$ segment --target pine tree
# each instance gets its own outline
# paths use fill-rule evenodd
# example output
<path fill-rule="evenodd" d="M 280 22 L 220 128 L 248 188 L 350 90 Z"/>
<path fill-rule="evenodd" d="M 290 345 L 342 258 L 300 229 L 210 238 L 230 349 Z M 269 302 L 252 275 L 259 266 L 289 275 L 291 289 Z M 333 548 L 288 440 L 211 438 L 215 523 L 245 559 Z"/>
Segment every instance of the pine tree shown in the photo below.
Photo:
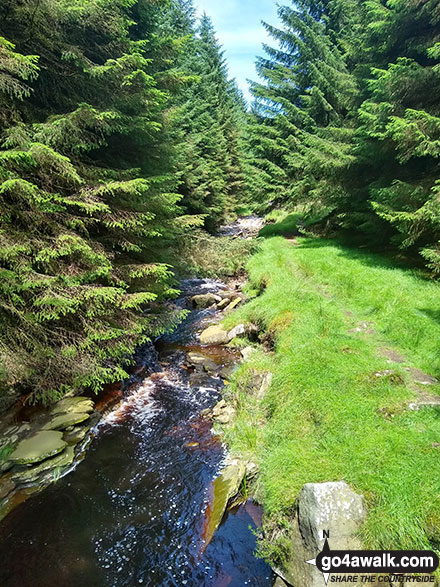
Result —
<path fill-rule="evenodd" d="M 312 2 L 303 0 L 294 7 L 282 6 L 279 11 L 282 27 L 278 28 L 265 24 L 266 28 L 279 47 L 265 47 L 268 57 L 258 59 L 257 69 L 264 82 L 251 85 L 255 97 L 254 118 L 258 125 L 253 134 L 253 151 L 258 191 L 269 193 L 272 201 L 281 199 L 290 203 L 311 202 L 321 204 L 325 197 L 327 207 L 336 207 L 338 202 L 348 197 L 340 176 L 347 171 L 354 160 L 351 152 L 354 128 L 350 115 L 358 97 L 358 87 L 348 63 L 349 38 L 345 38 L 345 25 L 343 21 L 347 18 L 348 6 L 343 10 L 340 2 Z"/>
<path fill-rule="evenodd" d="M 36 4 L 11 2 L 0 26 L 0 33 L 10 36 L 0 44 L 0 107 L 4 149 L 0 153 L 0 320 L 2 325 L 0 385 L 4 390 L 16 385 L 37 400 L 51 400 L 68 391 L 89 387 L 97 391 L 104 383 L 125 378 L 124 368 L 136 347 L 163 328 L 165 322 L 155 309 L 157 301 L 174 293 L 169 266 L 157 263 L 158 249 L 169 244 L 180 211 L 174 171 L 175 158 L 168 128 L 169 89 L 181 84 L 174 67 L 179 41 L 157 31 L 160 3 L 143 0 L 127 3 L 119 0 L 103 6 L 100 2 L 79 3 L 49 0 Z M 13 108 L 5 108 L 5 100 L 13 99 Z M 191 222 L 180 216 L 179 225 Z"/>
<path fill-rule="evenodd" d="M 180 18 L 173 17 L 173 21 L 179 23 L 180 30 L 188 36 L 180 64 L 181 69 L 188 75 L 189 83 L 180 96 L 177 103 L 180 108 L 178 119 L 181 143 L 180 147 L 179 166 L 182 181 L 180 191 L 183 196 L 182 204 L 189 213 L 203 216 L 208 229 L 214 229 L 227 213 L 242 200 L 244 188 L 242 128 L 245 107 L 242 99 L 233 82 L 229 81 L 225 60 L 210 19 L 204 14 L 198 27 L 194 21 L 194 14 L 191 2 L 179 2 L 174 5 L 174 11 L 180 11 Z"/>

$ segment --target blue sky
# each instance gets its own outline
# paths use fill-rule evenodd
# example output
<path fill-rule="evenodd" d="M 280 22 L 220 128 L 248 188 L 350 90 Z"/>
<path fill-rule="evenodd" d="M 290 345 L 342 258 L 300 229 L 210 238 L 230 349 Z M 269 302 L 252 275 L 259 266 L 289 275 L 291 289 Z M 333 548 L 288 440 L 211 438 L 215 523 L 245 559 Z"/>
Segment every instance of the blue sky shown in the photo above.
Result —
<path fill-rule="evenodd" d="M 255 64 L 256 55 L 263 55 L 262 43 L 268 42 L 268 36 L 262 25 L 261 20 L 274 24 L 278 24 L 276 0 L 195 0 L 194 3 L 199 13 L 205 12 L 212 18 L 214 26 L 217 32 L 217 36 L 224 49 L 229 68 L 230 76 L 236 79 L 246 98 L 249 99 L 248 85 L 246 79 L 256 79 Z"/>

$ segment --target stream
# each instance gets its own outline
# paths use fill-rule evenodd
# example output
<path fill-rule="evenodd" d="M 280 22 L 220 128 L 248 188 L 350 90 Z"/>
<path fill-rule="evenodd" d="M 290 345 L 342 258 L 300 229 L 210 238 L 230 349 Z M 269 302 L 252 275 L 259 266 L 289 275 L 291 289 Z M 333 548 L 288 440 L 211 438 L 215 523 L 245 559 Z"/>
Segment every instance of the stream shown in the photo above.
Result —
<path fill-rule="evenodd" d="M 219 310 L 192 310 L 187 319 L 170 335 L 162 337 L 156 345 L 157 352 L 148 347 L 140 351 L 138 360 L 150 366 L 150 375 L 128 385 L 121 402 L 104 416 L 95 428 L 92 442 L 83 461 L 69 474 L 15 508 L 0 524 L 0 585 L 14 587 L 99 587 L 168 586 L 209 587 L 272 586 L 274 579 L 270 567 L 255 555 L 256 541 L 254 532 L 261 522 L 262 511 L 251 500 L 227 512 L 221 525 L 208 545 L 203 541 L 210 486 L 221 468 L 226 455 L 220 437 L 213 434 L 211 421 L 199 415 L 204 409 L 213 407 L 220 399 L 224 381 L 219 375 L 220 370 L 237 363 L 237 356 L 223 347 L 200 348 L 196 334 L 205 324 L 214 321 Z M 183 295 L 177 302 L 183 308 L 189 295 L 220 291 L 226 286 L 218 281 L 193 279 L 182 283 Z M 205 353 L 218 367 L 218 372 L 195 371 L 187 366 L 186 354 L 193 350 Z"/>

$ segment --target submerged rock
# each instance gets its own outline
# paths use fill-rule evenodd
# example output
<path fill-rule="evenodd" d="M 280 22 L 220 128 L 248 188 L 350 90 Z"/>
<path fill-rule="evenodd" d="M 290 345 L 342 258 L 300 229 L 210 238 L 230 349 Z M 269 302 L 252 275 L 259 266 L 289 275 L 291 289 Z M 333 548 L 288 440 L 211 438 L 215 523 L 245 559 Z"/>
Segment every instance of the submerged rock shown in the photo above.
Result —
<path fill-rule="evenodd" d="M 0 479 L 0 499 L 4 499 L 6 497 L 14 490 L 16 485 L 14 481 L 10 478 L 9 478 L 4 477 Z"/>
<path fill-rule="evenodd" d="M 217 345 L 226 344 L 228 341 L 228 334 L 221 326 L 217 325 L 213 325 L 203 331 L 200 335 L 200 340 L 202 344 L 207 345 Z"/>
<path fill-rule="evenodd" d="M 63 451 L 67 444 L 63 439 L 61 432 L 50 430 L 41 431 L 30 437 L 20 442 L 14 452 L 9 456 L 9 460 L 15 464 L 31 464 L 40 462 L 53 456 Z"/>
<path fill-rule="evenodd" d="M 205 513 L 205 527 L 204 534 L 205 548 L 207 547 L 221 522 L 230 499 L 234 497 L 238 492 L 246 471 L 246 466 L 244 462 L 238 459 L 234 459 L 228 458 L 223 469 L 220 472 L 218 477 L 211 483 L 211 500 Z"/>
<path fill-rule="evenodd" d="M 188 362 L 191 365 L 196 367 L 198 366 L 204 368 L 208 372 L 213 372 L 217 370 L 218 366 L 213 360 L 200 353 L 194 352 L 189 352 L 187 356 Z"/>

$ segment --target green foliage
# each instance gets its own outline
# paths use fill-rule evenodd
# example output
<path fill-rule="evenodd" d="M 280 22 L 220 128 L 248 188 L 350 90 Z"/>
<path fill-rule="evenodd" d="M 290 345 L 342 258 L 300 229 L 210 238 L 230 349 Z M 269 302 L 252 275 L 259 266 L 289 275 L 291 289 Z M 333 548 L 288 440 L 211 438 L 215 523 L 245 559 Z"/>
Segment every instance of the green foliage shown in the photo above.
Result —
<path fill-rule="evenodd" d="M 196 274 L 204 276 L 225 278 L 238 275 L 243 273 L 247 262 L 252 253 L 258 248 L 258 244 L 251 240 L 238 239 L 231 237 L 214 237 L 201 230 L 191 232 L 191 239 L 184 238 L 180 242 L 179 252 L 180 264 L 176 268 L 182 275 L 189 276 Z"/>
<path fill-rule="evenodd" d="M 439 16 L 437 0 L 391 1 L 330 0 L 318 4 L 305 0 L 292 7 L 280 7 L 281 28 L 265 25 L 278 46 L 266 48 L 269 57 L 258 59 L 258 69 L 263 81 L 252 86 L 255 97 L 253 130 L 250 139 L 250 184 L 255 201 L 294 206 L 305 203 L 327 211 L 327 226 L 351 236 L 358 234 L 369 244 L 391 245 L 421 253 L 435 273 L 439 273 L 435 251 L 440 237 L 439 211 L 436 203 L 440 148 L 440 119 Z M 271 194 L 267 200 L 260 194 Z"/>
<path fill-rule="evenodd" d="M 204 215 L 206 227 L 212 231 L 234 209 L 242 203 L 245 190 L 243 128 L 245 124 L 245 109 L 243 100 L 234 82 L 228 80 L 227 67 L 210 20 L 207 16 L 203 16 L 199 25 L 195 25 L 191 3 L 175 0 L 168 15 L 171 29 L 186 34 L 187 38 L 179 65 L 187 75 L 189 82 L 182 92 L 178 101 L 180 107 L 177 114 L 178 137 L 180 141 L 178 163 L 178 170 L 181 180 L 180 192 L 183 196 L 182 204 L 190 214 Z"/>
<path fill-rule="evenodd" d="M 177 39 L 171 39 L 157 30 L 161 12 L 160 3 L 143 0 L 128 2 L 67 2 L 55 0 L 36 4 L 12 2 L 0 26 L 0 34 L 7 34 L 9 40 L 0 39 L 0 95 L 11 102 L 8 109 L 0 102 L 3 139 L 0 154 L 0 318 L 1 388 L 17 386 L 33 400 L 51 401 L 65 393 L 89 387 L 97 392 L 103 384 L 124 378 L 135 348 L 175 322 L 178 316 L 162 316 L 158 301 L 176 294 L 170 265 L 157 262 L 158 249 L 168 246 L 184 226 L 191 227 L 190 219 L 181 216 L 174 165 L 173 138 L 166 119 L 171 106 L 170 81 L 179 78 L 172 68 L 178 55 Z"/>
<path fill-rule="evenodd" d="M 0 352 L 0 391 L 17 387 L 34 401 L 51 401 L 66 393 L 87 387 L 97 391 L 106 383 L 124 378 L 135 348 L 180 320 L 178 315 L 164 314 L 159 302 L 177 294 L 172 265 L 180 248 L 189 255 L 190 232 L 204 224 L 212 228 L 236 205 L 244 188 L 241 158 L 241 124 L 245 110 L 232 83 L 228 80 L 226 66 L 209 18 L 197 25 L 191 0 L 47 0 L 23 2 L 12 0 L 0 8 L 0 44 Z M 239 270 L 245 259 L 243 248 L 229 243 L 225 273 Z"/>

